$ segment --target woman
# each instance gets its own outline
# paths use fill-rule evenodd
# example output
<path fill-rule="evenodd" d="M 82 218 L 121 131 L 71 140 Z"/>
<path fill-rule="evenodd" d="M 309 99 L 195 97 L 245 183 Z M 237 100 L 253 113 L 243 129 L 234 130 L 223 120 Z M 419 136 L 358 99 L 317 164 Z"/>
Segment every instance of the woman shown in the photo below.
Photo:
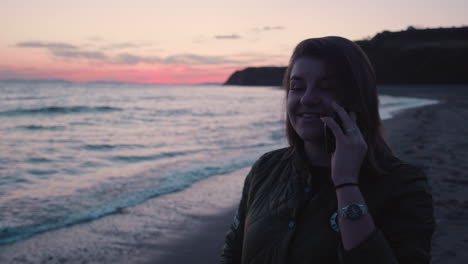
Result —
<path fill-rule="evenodd" d="M 221 263 L 413 263 L 430 263 L 431 240 L 434 229 L 432 198 L 424 173 L 419 169 L 397 159 L 383 138 L 378 107 L 378 99 L 374 71 L 364 52 L 353 42 L 340 37 L 325 37 L 305 40 L 298 44 L 293 53 L 284 78 L 287 106 L 286 129 L 289 147 L 264 154 L 253 166 L 246 178 L 239 207 L 226 239 Z"/>

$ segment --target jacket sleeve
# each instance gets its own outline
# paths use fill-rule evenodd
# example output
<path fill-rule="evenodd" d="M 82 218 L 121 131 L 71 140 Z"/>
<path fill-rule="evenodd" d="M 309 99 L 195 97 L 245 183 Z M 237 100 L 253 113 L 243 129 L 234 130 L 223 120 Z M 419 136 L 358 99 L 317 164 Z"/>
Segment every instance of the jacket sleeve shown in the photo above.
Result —
<path fill-rule="evenodd" d="M 247 206 L 248 196 L 251 178 L 253 177 L 254 172 L 254 166 L 252 168 L 246 177 L 244 183 L 241 199 L 237 210 L 232 223 L 231 222 L 230 228 L 226 234 L 225 239 L 225 243 L 222 251 L 221 258 L 221 264 L 240 264 L 241 262 L 243 239 L 244 224 L 247 211 Z"/>
<path fill-rule="evenodd" d="M 429 264 L 431 260 L 431 242 L 433 233 L 435 228 L 432 197 L 425 174 L 421 170 L 417 169 L 408 171 L 413 175 L 407 177 L 396 186 L 387 205 L 383 207 L 382 219 L 368 238 L 355 247 L 348 251 L 344 250 L 341 240 L 338 247 L 338 256 L 340 263 L 345 264 L 381 263 L 384 264 Z"/>

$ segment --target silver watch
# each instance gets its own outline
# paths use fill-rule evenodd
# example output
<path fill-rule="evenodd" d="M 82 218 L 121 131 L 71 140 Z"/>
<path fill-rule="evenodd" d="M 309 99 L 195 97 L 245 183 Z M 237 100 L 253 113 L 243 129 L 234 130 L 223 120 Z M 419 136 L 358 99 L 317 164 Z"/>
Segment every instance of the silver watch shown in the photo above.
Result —
<path fill-rule="evenodd" d="M 352 220 L 357 220 L 363 216 L 364 215 L 368 213 L 368 208 L 365 204 L 361 204 L 352 202 L 339 210 L 339 213 L 340 217 Z"/>

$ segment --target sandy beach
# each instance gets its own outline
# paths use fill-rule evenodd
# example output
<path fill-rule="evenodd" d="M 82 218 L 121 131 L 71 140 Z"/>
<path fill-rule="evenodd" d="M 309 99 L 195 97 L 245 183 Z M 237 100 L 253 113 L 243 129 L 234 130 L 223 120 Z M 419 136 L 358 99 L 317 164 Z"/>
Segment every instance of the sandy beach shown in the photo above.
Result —
<path fill-rule="evenodd" d="M 185 190 L 147 201 L 137 206 L 123 209 L 117 213 L 92 221 L 36 235 L 23 241 L 0 247 L 0 263 L 210 263 L 217 263 L 220 255 L 225 233 L 228 229 L 238 202 L 244 178 L 249 168 L 245 168 L 226 175 L 212 177 L 202 180 Z M 390 145 L 401 159 L 423 167 L 427 173 L 432 189 L 437 227 L 433 240 L 433 263 L 462 263 L 468 256 L 466 249 L 468 244 L 468 229 L 465 225 L 468 221 L 468 196 L 466 192 L 468 184 L 468 155 L 466 150 L 468 146 L 466 121 L 468 117 L 468 87 L 461 86 L 444 88 L 440 86 L 397 87 L 381 86 L 380 94 L 436 99 L 441 100 L 440 104 L 426 106 L 405 110 L 384 123 Z M 175 202 L 179 203 L 178 210 L 172 210 Z"/>
<path fill-rule="evenodd" d="M 468 243 L 468 229 L 466 225 L 468 218 L 468 196 L 466 192 L 468 187 L 468 141 L 466 137 L 468 130 L 466 123 L 468 116 L 468 87 L 457 86 L 441 90 L 423 86 L 407 92 L 403 86 L 399 89 L 381 89 L 381 93 L 398 96 L 411 96 L 441 100 L 439 104 L 406 110 L 393 118 L 384 122 L 386 128 L 388 132 L 388 139 L 397 156 L 412 163 L 423 167 L 427 174 L 432 189 L 437 227 L 433 237 L 432 249 L 432 263 L 464 263 L 468 257 L 467 247 Z"/>

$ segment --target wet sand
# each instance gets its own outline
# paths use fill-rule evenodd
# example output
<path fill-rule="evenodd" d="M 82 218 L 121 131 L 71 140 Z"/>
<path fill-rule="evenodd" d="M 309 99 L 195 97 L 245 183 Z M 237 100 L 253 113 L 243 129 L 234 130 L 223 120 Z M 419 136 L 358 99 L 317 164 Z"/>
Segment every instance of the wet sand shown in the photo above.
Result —
<path fill-rule="evenodd" d="M 89 222 L 40 234 L 26 240 L 0 247 L 0 263 L 218 263 L 225 234 L 230 224 L 239 199 L 244 177 L 249 170 L 246 168 L 227 175 L 212 177 L 196 183 L 186 190 L 147 201 L 140 205 L 122 210 L 118 213 Z M 463 263 L 468 257 L 467 247 L 468 243 L 468 196 L 467 192 L 468 180 L 468 128 L 465 124 L 468 119 L 468 86 L 447 88 L 424 86 L 409 88 L 384 86 L 379 90 L 383 94 L 427 98 L 441 100 L 440 104 L 420 107 L 403 111 L 391 119 L 384 122 L 390 144 L 398 156 L 402 159 L 425 168 L 431 185 L 434 199 L 436 221 L 438 226 L 433 239 L 433 263 Z"/>
<path fill-rule="evenodd" d="M 442 100 L 441 104 L 428 106 L 407 110 L 384 122 L 387 129 L 391 146 L 399 157 L 410 162 L 424 167 L 431 185 L 432 189 L 437 227 L 433 237 L 432 249 L 432 263 L 439 264 L 465 263 L 468 258 L 468 219 L 468 128 L 468 86 L 453 87 L 445 89 L 435 89 L 441 87 L 421 87 L 408 92 L 403 89 L 381 89 L 381 93 L 392 95 L 409 96 Z"/>

